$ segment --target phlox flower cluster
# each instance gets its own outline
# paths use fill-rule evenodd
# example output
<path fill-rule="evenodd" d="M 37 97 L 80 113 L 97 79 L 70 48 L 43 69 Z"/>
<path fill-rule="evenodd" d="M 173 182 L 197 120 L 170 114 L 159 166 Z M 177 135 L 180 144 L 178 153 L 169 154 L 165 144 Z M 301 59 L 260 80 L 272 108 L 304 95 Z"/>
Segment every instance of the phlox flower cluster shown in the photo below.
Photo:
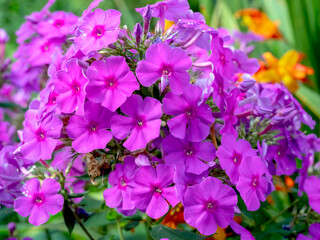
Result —
<path fill-rule="evenodd" d="M 225 31 L 212 28 L 206 25 L 203 15 L 191 11 L 187 0 L 167 0 L 136 10 L 142 15 L 143 27 L 138 22 L 133 30 L 120 26 L 121 12 L 112 9 L 104 10 L 97 8 L 100 0 L 94 0 L 80 18 L 65 12 L 48 13 L 46 6 L 41 12 L 28 17 L 26 22 L 18 32 L 18 41 L 21 45 L 16 55 L 19 59 L 12 68 L 12 74 L 16 74 L 15 65 L 23 64 L 27 69 L 19 74 L 36 74 L 34 79 L 39 84 L 39 76 L 49 64 L 48 79 L 38 98 L 32 101 L 25 115 L 25 121 L 19 135 L 21 142 L 17 146 L 1 149 L 0 160 L 6 163 L 0 167 L 7 168 L 0 174 L 0 193 L 5 201 L 0 204 L 13 207 L 23 217 L 29 216 L 29 223 L 36 225 L 44 223 L 53 215 L 62 210 L 64 199 L 68 199 L 68 194 L 84 191 L 84 181 L 75 178 L 85 173 L 83 158 L 86 162 L 89 175 L 92 179 L 109 172 L 103 195 L 106 205 L 127 216 L 132 215 L 137 211 L 143 212 L 154 219 L 164 216 L 170 208 L 181 202 L 184 208 L 184 221 L 204 235 L 214 234 L 218 226 L 224 228 L 229 226 L 244 239 L 254 239 L 251 233 L 233 220 L 234 216 L 240 213 L 238 202 L 241 197 L 249 211 L 255 211 L 274 189 L 272 175 L 301 174 L 297 180 L 300 191 L 308 194 L 311 207 L 319 213 L 319 191 L 311 187 L 312 183 L 320 180 L 308 174 L 308 168 L 313 165 L 314 154 L 320 150 L 320 140 L 314 135 L 306 135 L 301 129 L 302 124 L 313 128 L 315 123 L 289 91 L 281 84 L 256 83 L 252 76 L 259 70 L 258 60 L 249 58 L 244 50 L 235 49 Z M 39 162 L 48 168 L 40 181 L 27 170 Z M 167 30 L 163 29 L 165 20 L 174 21 L 174 25 Z M 159 20 L 154 31 L 150 29 L 150 20 Z M 303 168 L 297 168 L 296 159 L 301 159 Z M 21 181 L 25 176 L 28 180 L 21 189 Z M 20 171 L 9 171 L 13 166 L 17 166 Z M 62 43 L 69 47 L 65 51 L 61 50 Z M 24 48 L 33 53 L 26 56 Z M 104 165 L 109 171 L 100 171 Z"/>

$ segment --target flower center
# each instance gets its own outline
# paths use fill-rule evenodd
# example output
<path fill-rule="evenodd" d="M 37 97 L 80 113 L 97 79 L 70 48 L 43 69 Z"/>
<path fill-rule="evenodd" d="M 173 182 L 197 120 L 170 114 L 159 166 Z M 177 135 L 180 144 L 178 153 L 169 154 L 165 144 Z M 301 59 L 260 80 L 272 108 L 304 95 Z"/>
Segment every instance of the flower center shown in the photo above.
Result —
<path fill-rule="evenodd" d="M 94 132 L 97 130 L 97 127 L 95 123 L 92 123 L 91 127 L 91 131 Z"/>
<path fill-rule="evenodd" d="M 124 178 L 121 178 L 120 181 L 120 185 L 124 187 L 125 186 L 127 185 L 126 180 L 125 182 Z"/>
<path fill-rule="evenodd" d="M 162 193 L 161 188 L 160 190 L 157 186 L 154 191 L 157 193 Z"/>
<path fill-rule="evenodd" d="M 116 80 L 113 78 L 109 78 L 105 80 L 106 84 L 107 87 L 110 88 L 115 88 L 116 84 Z"/>
<path fill-rule="evenodd" d="M 50 50 L 50 46 L 49 43 L 45 43 L 44 45 L 42 45 L 41 49 L 42 47 L 42 52 L 46 52 Z"/>
<path fill-rule="evenodd" d="M 73 82 L 71 86 L 71 87 L 75 92 L 79 92 L 80 91 L 80 87 L 78 83 L 77 82 Z"/>
<path fill-rule="evenodd" d="M 38 129 L 38 131 L 36 133 L 37 139 L 41 141 L 45 139 L 45 133 L 43 129 Z"/>
<path fill-rule="evenodd" d="M 60 19 L 57 19 L 54 23 L 53 25 L 57 28 L 58 28 L 62 27 L 65 23 L 64 20 Z"/>
<path fill-rule="evenodd" d="M 187 117 L 192 117 L 195 113 L 195 111 L 191 108 L 189 109 L 187 109 L 185 113 Z"/>
<path fill-rule="evenodd" d="M 39 206 L 40 204 L 41 206 L 44 201 L 44 197 L 42 193 L 36 193 L 33 198 L 34 203 Z"/>
<path fill-rule="evenodd" d="M 233 157 L 233 161 L 235 165 L 239 165 L 241 162 L 242 158 L 240 154 L 236 153 L 234 153 Z"/>
<path fill-rule="evenodd" d="M 216 209 L 217 205 L 215 201 L 209 201 L 211 202 L 207 202 L 205 206 L 208 211 L 212 211 Z"/>
<path fill-rule="evenodd" d="M 142 117 L 138 117 L 137 119 L 136 117 L 136 126 L 139 128 L 144 127 L 145 123 L 144 119 Z"/>
<path fill-rule="evenodd" d="M 253 188 L 256 188 L 258 184 L 259 180 L 258 177 L 254 177 L 252 183 Z"/>
<path fill-rule="evenodd" d="M 172 72 L 172 68 L 169 66 L 164 66 L 162 70 L 162 75 L 167 76 L 171 76 Z"/>
<path fill-rule="evenodd" d="M 103 26 L 99 25 L 101 26 L 96 26 L 93 31 L 93 35 L 99 38 L 104 34 L 105 30 L 104 31 L 104 26 Z"/>

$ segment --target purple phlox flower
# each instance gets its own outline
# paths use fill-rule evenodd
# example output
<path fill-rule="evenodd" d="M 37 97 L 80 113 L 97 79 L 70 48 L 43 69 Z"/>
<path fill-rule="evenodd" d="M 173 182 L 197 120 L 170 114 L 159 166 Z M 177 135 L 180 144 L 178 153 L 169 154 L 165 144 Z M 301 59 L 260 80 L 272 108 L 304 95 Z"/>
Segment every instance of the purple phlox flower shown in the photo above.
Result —
<path fill-rule="evenodd" d="M 38 226 L 48 221 L 51 216 L 48 214 L 54 215 L 61 211 L 63 207 L 64 199 L 62 195 L 58 194 L 61 188 L 60 184 L 56 180 L 49 178 L 44 179 L 41 185 L 38 179 L 34 178 L 27 181 L 24 186 L 22 191 L 24 195 L 16 199 L 14 203 L 14 210 L 22 216 L 26 217 L 30 215 L 29 220 L 30 224 Z"/>
<path fill-rule="evenodd" d="M 89 52 L 99 50 L 108 47 L 108 45 L 117 41 L 119 30 L 121 12 L 111 9 L 104 11 L 101 9 L 95 9 L 92 15 L 87 16 L 76 30 L 76 36 L 74 40 L 76 45 L 84 54 L 88 54 Z"/>
<path fill-rule="evenodd" d="M 208 77 L 202 78 L 197 80 L 194 84 L 202 89 L 202 95 L 199 102 L 200 104 L 205 102 L 209 97 L 213 91 L 213 86 L 214 79 L 215 77 L 213 73 L 210 73 Z"/>
<path fill-rule="evenodd" d="M 72 146 L 78 153 L 87 153 L 92 151 L 96 149 L 101 149 L 105 148 L 107 144 L 112 138 L 112 133 L 106 129 L 110 129 L 110 120 L 113 115 L 113 113 L 99 104 L 88 101 L 84 105 L 84 116 L 73 115 L 70 119 L 66 130 L 69 137 L 75 141 L 72 142 Z"/>
<path fill-rule="evenodd" d="M 92 1 L 87 9 L 83 12 L 81 18 L 79 19 L 83 20 L 82 19 L 93 14 L 92 10 L 97 7 L 98 7 L 98 5 L 104 0 L 96 0 Z"/>
<path fill-rule="evenodd" d="M 114 112 L 118 108 L 121 106 L 134 91 L 139 89 L 139 84 L 134 75 L 130 70 L 126 62 L 124 57 L 118 56 L 114 56 L 105 60 L 105 62 L 100 60 L 94 61 L 92 65 L 88 69 L 86 74 L 89 80 L 89 83 L 86 89 L 87 95 L 91 101 L 99 103 L 103 106 Z"/>
<path fill-rule="evenodd" d="M 177 197 L 184 205 L 184 195 L 188 188 L 191 186 L 198 184 L 203 181 L 207 176 L 208 178 L 209 171 L 205 171 L 200 174 L 195 174 L 186 172 L 186 168 L 185 165 L 181 164 L 180 165 L 176 165 L 175 169 L 174 180 L 175 186 L 177 193 Z"/>
<path fill-rule="evenodd" d="M 184 91 L 182 95 L 177 95 L 171 92 L 168 93 L 163 100 L 163 107 L 164 113 L 170 115 L 175 116 L 167 122 L 171 133 L 174 137 L 182 139 L 187 139 L 193 142 L 198 142 L 203 140 L 209 135 L 210 126 L 214 121 L 210 107 L 206 103 L 198 104 L 201 98 L 202 94 L 201 88 L 193 85 L 189 85 Z"/>
<path fill-rule="evenodd" d="M 278 141 L 278 145 L 271 145 L 268 147 L 268 151 L 266 157 L 267 161 L 271 164 L 273 164 L 273 159 L 276 163 L 276 172 L 271 172 L 272 168 L 268 167 L 271 174 L 275 174 L 279 176 L 284 175 L 292 175 L 296 170 L 296 163 L 295 158 L 297 157 L 293 154 L 292 154 L 287 142 L 284 138 Z"/>
<path fill-rule="evenodd" d="M 112 118 L 111 123 L 111 128 L 113 133 L 116 138 L 121 139 L 125 139 L 129 135 L 130 135 L 124 143 L 123 146 L 132 151 L 139 149 L 145 148 L 148 143 L 152 140 L 158 137 L 160 132 L 161 118 L 162 114 L 161 103 L 157 100 L 147 96 L 144 100 L 141 96 L 133 94 L 120 108 L 123 113 L 129 117 L 124 116 L 120 115 L 116 115 Z"/>
<path fill-rule="evenodd" d="M 310 225 L 309 229 L 309 233 L 311 237 L 308 237 L 302 234 L 299 234 L 297 238 L 297 240 L 316 240 L 320 239 L 320 223 L 314 223 Z"/>
<path fill-rule="evenodd" d="M 240 44 L 240 50 L 245 52 L 247 54 L 254 50 L 255 46 L 253 45 L 248 46 L 248 43 L 255 42 L 259 42 L 264 41 L 264 39 L 263 37 L 252 32 L 246 32 L 246 33 L 235 30 L 233 30 L 233 38 L 234 40 L 239 42 Z"/>
<path fill-rule="evenodd" d="M 188 188 L 184 196 L 184 217 L 187 223 L 192 226 L 198 229 L 199 232 L 204 235 L 210 235 L 216 232 L 218 224 L 222 229 L 228 226 L 232 220 L 235 212 L 235 208 L 237 204 L 237 196 L 234 190 L 229 186 L 223 184 L 221 180 L 212 177 L 208 177 L 200 183 L 195 185 Z"/>
<path fill-rule="evenodd" d="M 244 93 L 248 91 L 251 87 L 253 87 L 256 82 L 256 81 L 251 75 L 247 74 L 244 74 L 240 77 L 243 79 L 239 84 L 239 88 L 242 93 Z"/>
<path fill-rule="evenodd" d="M 172 37 L 173 37 L 173 41 L 184 48 L 188 48 L 192 46 L 196 46 L 206 50 L 206 51 L 210 51 L 210 46 L 211 34 L 217 34 L 217 31 L 213 28 L 206 25 L 202 15 L 199 12 L 200 16 L 193 14 L 188 14 L 187 17 L 189 19 L 181 19 L 174 27 Z"/>
<path fill-rule="evenodd" d="M 142 154 L 141 154 L 135 158 L 135 164 L 139 167 L 147 166 L 151 166 L 151 164 L 148 157 L 146 155 Z"/>
<path fill-rule="evenodd" d="M 236 64 L 236 73 L 244 73 L 253 74 L 257 72 L 259 70 L 260 66 L 260 65 L 257 59 L 253 58 L 248 59 L 247 54 L 240 50 L 235 50 L 233 53 L 233 59 L 232 59 Z"/>
<path fill-rule="evenodd" d="M 228 49 L 230 48 L 223 47 L 223 39 L 221 39 L 218 35 L 214 34 L 212 34 L 212 38 L 211 45 L 210 50 L 211 48 L 211 54 L 208 60 L 212 62 L 214 66 L 218 71 L 222 77 L 230 81 L 232 77 L 235 72 L 235 68 L 234 63 L 232 60 L 233 59 L 233 55 L 232 50 Z"/>
<path fill-rule="evenodd" d="M 304 191 L 304 186 L 306 178 L 307 180 L 308 175 L 308 171 L 309 167 L 313 165 L 314 161 L 314 154 L 311 152 L 309 152 L 303 157 L 302 162 L 302 168 L 300 169 L 300 173 L 297 178 L 296 181 L 298 181 L 299 185 L 299 190 L 298 195 L 300 196 L 302 195 L 302 191 Z"/>
<path fill-rule="evenodd" d="M 219 108 L 221 112 L 224 112 L 225 110 L 225 99 L 228 95 L 227 90 L 231 85 L 229 81 L 224 79 L 215 69 L 214 71 L 214 76 L 213 86 L 212 84 L 213 89 L 212 96 L 214 101 Z"/>
<path fill-rule="evenodd" d="M 309 204 L 313 209 L 315 211 L 319 213 L 320 213 L 320 177 L 317 178 L 316 176 L 309 176 L 305 181 L 304 185 L 304 189 L 309 198 Z"/>
<path fill-rule="evenodd" d="M 124 164 L 116 164 L 116 169 L 110 173 L 108 179 L 111 186 L 110 188 L 105 189 L 103 195 L 107 206 L 111 208 L 115 208 L 121 206 L 122 210 L 126 211 L 135 209 L 135 206 L 133 202 L 132 196 L 132 191 L 134 187 L 134 178 L 137 168 L 134 157 L 130 156 L 125 158 Z"/>
<path fill-rule="evenodd" d="M 48 69 L 48 76 L 49 76 L 51 81 L 55 79 L 56 77 L 56 72 L 60 70 L 65 70 L 65 65 L 64 67 L 63 65 L 64 69 L 62 69 L 62 64 L 67 61 L 64 60 L 66 60 L 64 54 L 63 56 L 60 50 L 58 50 L 51 55 L 52 61 L 49 66 Z"/>
<path fill-rule="evenodd" d="M 20 150 L 22 154 L 26 159 L 31 160 L 35 162 L 40 159 L 44 160 L 51 159 L 52 152 L 53 152 L 57 144 L 57 140 L 56 139 L 60 137 L 60 132 L 63 124 L 59 118 L 53 115 L 45 117 L 42 121 L 38 122 L 33 119 L 29 119 L 26 123 L 23 132 L 23 138 L 24 144 L 22 145 Z"/>
<path fill-rule="evenodd" d="M 225 28 L 218 28 L 217 30 L 220 38 L 223 40 L 224 45 L 230 46 L 230 45 L 234 44 L 234 40 L 235 39 L 231 38 L 229 30 Z"/>
<path fill-rule="evenodd" d="M 187 0 L 164 0 L 148 6 L 150 7 L 152 13 L 152 17 L 154 17 L 159 18 L 160 24 L 163 30 L 164 28 L 165 19 L 176 22 L 180 19 L 185 18 L 186 15 L 189 9 L 190 8 Z M 136 11 L 138 11 L 143 17 L 143 15 L 145 8 L 137 8 Z"/>
<path fill-rule="evenodd" d="M 271 176 L 270 172 L 275 172 L 275 167 L 273 163 L 272 162 L 268 162 L 266 158 L 268 150 L 268 146 L 265 142 L 265 140 L 264 139 L 261 145 L 259 141 L 257 143 L 258 152 L 259 156 L 266 166 L 267 166 L 268 170 L 265 175 L 268 181 L 268 190 L 266 194 L 267 195 L 268 195 L 273 191 L 275 190 L 275 185 L 274 187 L 273 183 L 272 174 Z"/>
<path fill-rule="evenodd" d="M 209 168 L 209 165 L 205 162 L 212 162 L 215 158 L 215 149 L 214 145 L 210 142 L 191 142 L 186 139 L 179 139 L 169 134 L 163 141 L 163 149 L 165 153 L 165 163 L 172 166 L 180 165 L 184 165 L 187 173 L 200 174 Z"/>
<path fill-rule="evenodd" d="M 37 32 L 42 35 L 48 37 L 52 38 L 57 37 L 61 37 L 65 36 L 70 33 L 70 29 L 72 25 L 73 25 L 77 22 L 78 18 L 78 17 L 71 13 L 69 13 L 62 11 L 59 11 L 52 13 L 50 17 L 46 20 L 45 21 L 41 21 L 37 26 Z"/>
<path fill-rule="evenodd" d="M 21 154 L 14 154 L 14 153 L 17 148 L 17 146 L 13 146 L 9 145 L 4 147 L 3 147 L 0 152 L 0 166 L 8 163 L 8 164 L 12 165 L 17 169 L 19 169 L 19 172 L 22 168 L 26 168 L 33 164 L 33 162 L 23 158 Z"/>
<path fill-rule="evenodd" d="M 4 29 L 0 28 L 0 45 L 3 45 L 4 44 L 8 42 L 10 38 L 9 37 L 7 33 Z M 1 49 L 1 46 L 0 47 Z"/>
<path fill-rule="evenodd" d="M 180 48 L 172 48 L 168 45 L 163 43 L 158 43 L 150 46 L 146 52 L 146 60 L 140 61 L 136 70 L 137 77 L 140 82 L 143 86 L 150 86 L 156 82 L 157 80 L 161 79 L 160 88 L 162 92 L 164 90 L 168 83 L 172 91 L 177 94 L 181 94 L 185 87 L 189 86 L 190 76 L 187 71 L 191 68 L 192 64 L 192 60 L 184 50 Z"/>
<path fill-rule="evenodd" d="M 54 84 L 56 91 L 59 95 L 57 98 L 57 103 L 63 113 L 71 113 L 75 111 L 79 115 L 84 115 L 84 104 L 86 96 L 85 89 L 88 83 L 88 79 L 84 75 L 83 71 L 79 65 L 79 60 L 74 58 L 69 60 L 66 65 L 67 71 L 61 70 L 56 73 L 56 78 Z"/>
<path fill-rule="evenodd" d="M 52 60 L 51 55 L 56 51 L 62 51 L 61 46 L 64 43 L 65 39 L 63 38 L 50 38 L 36 37 L 31 40 L 30 45 L 28 49 L 29 55 L 28 61 L 31 65 L 32 66 L 40 66 L 46 64 L 50 64 Z"/>
<path fill-rule="evenodd" d="M 41 103 L 40 101 L 39 114 L 41 116 L 43 116 L 43 114 L 54 112 L 56 114 L 61 114 L 60 108 L 56 108 L 57 104 L 57 99 L 59 95 L 56 91 L 53 84 L 47 83 L 47 86 L 41 91 L 39 95 L 40 95 Z"/>
<path fill-rule="evenodd" d="M 266 199 L 265 195 L 266 195 L 268 188 L 268 182 L 265 176 L 267 172 L 267 168 L 265 164 L 261 161 L 260 157 L 254 156 L 251 156 L 244 158 L 239 168 L 239 179 L 237 183 L 237 188 L 241 195 L 249 211 L 256 211 L 260 206 L 260 201 L 265 201 Z"/>
<path fill-rule="evenodd" d="M 169 187 L 173 182 L 174 168 L 163 164 L 159 164 L 156 168 L 149 166 L 142 167 L 137 170 L 134 177 L 135 184 L 134 188 L 132 192 L 132 199 L 137 208 L 142 211 L 147 213 L 147 215 L 154 219 L 160 218 L 161 217 L 168 212 L 169 208 L 168 201 L 173 208 L 179 201 L 176 196 L 176 192 L 174 187 Z"/>
<path fill-rule="evenodd" d="M 255 240 L 255 239 L 250 232 L 239 224 L 237 223 L 233 220 L 230 222 L 230 226 L 234 232 L 241 236 L 241 240 Z"/>
<path fill-rule="evenodd" d="M 221 129 L 220 132 L 220 134 L 225 134 L 227 133 L 235 135 L 233 136 L 238 136 L 238 132 L 235 130 L 234 125 L 237 123 L 238 119 L 235 115 L 235 111 L 237 110 L 238 105 L 238 101 L 237 99 L 240 93 L 240 91 L 238 88 L 234 88 L 229 94 L 229 96 L 225 98 L 226 108 L 223 114 L 224 124 Z"/>
<path fill-rule="evenodd" d="M 246 157 L 251 156 L 256 156 L 255 152 L 252 148 L 249 142 L 243 139 L 237 140 L 236 136 L 229 134 L 224 134 L 221 140 L 221 144 L 216 153 L 216 155 L 219 159 L 221 167 L 225 170 L 230 179 L 234 184 L 238 182 L 239 176 L 239 167 L 241 163 Z"/>
<path fill-rule="evenodd" d="M 66 168 L 67 170 L 68 165 L 72 160 L 74 153 L 72 153 L 72 148 L 70 147 L 65 147 L 62 149 L 54 155 L 53 161 L 51 162 L 50 166 L 60 171 L 61 172 L 65 172 Z M 82 156 L 83 158 L 84 154 L 80 154 L 80 155 L 76 157 L 71 168 L 69 173 L 68 176 L 79 176 L 83 174 L 85 170 L 84 166 L 84 162 L 82 160 Z"/>
<path fill-rule="evenodd" d="M 17 168 L 13 165 L 8 163 L 2 163 L 0 167 L 0 204 L 5 206 L 5 207 L 9 208 L 13 207 L 14 199 L 22 195 L 20 190 L 22 186 L 21 182 L 23 179 L 20 173 Z"/>

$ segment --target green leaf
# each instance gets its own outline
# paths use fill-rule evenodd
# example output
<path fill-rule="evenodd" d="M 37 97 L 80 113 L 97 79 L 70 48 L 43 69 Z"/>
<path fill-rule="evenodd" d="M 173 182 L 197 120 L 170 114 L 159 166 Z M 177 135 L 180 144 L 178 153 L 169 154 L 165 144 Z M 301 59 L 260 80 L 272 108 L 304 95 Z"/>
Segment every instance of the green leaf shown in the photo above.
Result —
<path fill-rule="evenodd" d="M 109 213 L 108 211 L 107 218 L 110 222 L 111 221 L 116 220 L 118 216 L 118 213 L 115 211 L 110 211 Z"/>
<path fill-rule="evenodd" d="M 66 201 L 65 201 L 62 213 L 63 213 L 63 218 L 64 216 L 65 225 L 67 226 L 70 236 L 74 228 L 75 224 L 75 218 L 73 213 L 71 209 L 67 203 Z"/>
<path fill-rule="evenodd" d="M 171 240 L 203 240 L 207 238 L 206 236 L 202 236 L 198 234 L 188 231 L 184 231 L 180 230 L 172 229 L 163 225 L 159 225 L 152 227 L 152 228 L 150 232 L 151 236 L 156 240 L 159 240 L 163 238 L 167 238 Z"/>
<path fill-rule="evenodd" d="M 320 119 L 320 96 L 318 93 L 303 85 L 300 85 L 300 86 L 299 90 L 295 92 L 295 96 L 305 105 Z"/>
<path fill-rule="evenodd" d="M 139 221 L 132 221 L 128 223 L 124 226 L 124 230 L 126 231 L 129 231 L 135 228 L 139 225 Z"/>

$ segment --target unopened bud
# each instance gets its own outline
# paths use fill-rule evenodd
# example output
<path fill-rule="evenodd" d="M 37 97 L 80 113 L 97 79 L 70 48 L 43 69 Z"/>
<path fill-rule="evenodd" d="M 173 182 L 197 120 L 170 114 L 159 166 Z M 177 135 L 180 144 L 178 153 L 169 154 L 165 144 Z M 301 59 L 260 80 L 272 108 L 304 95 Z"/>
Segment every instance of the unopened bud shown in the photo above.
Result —
<path fill-rule="evenodd" d="M 0 44 L 3 44 L 8 42 L 10 38 L 9 37 L 6 31 L 5 30 L 0 28 Z"/>
<path fill-rule="evenodd" d="M 246 92 L 256 83 L 255 79 L 251 78 L 251 76 L 247 74 L 245 74 L 242 76 L 243 80 L 241 83 L 240 81 L 239 88 L 241 92 Z"/>
<path fill-rule="evenodd" d="M 140 23 L 137 23 L 134 27 L 134 33 L 136 38 L 136 42 L 138 46 L 139 45 L 141 41 L 142 33 L 143 33 L 142 26 L 141 27 Z"/>
<path fill-rule="evenodd" d="M 144 9 L 143 14 L 142 14 L 144 22 L 143 33 L 145 35 L 147 35 L 148 31 L 149 31 L 150 23 L 152 17 L 152 13 L 151 9 L 149 5 L 147 5 Z"/>

